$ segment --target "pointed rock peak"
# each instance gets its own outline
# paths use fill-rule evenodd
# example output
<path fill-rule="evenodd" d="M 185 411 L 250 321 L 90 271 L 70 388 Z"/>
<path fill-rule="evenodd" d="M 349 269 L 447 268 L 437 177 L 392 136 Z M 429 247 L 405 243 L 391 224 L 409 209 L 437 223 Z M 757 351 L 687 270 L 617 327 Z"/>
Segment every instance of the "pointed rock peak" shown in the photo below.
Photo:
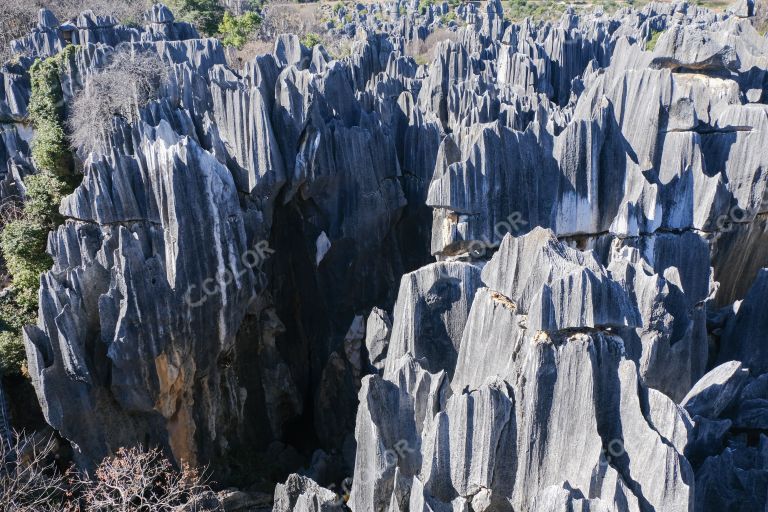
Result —
<path fill-rule="evenodd" d="M 38 24 L 40 28 L 55 28 L 59 26 L 59 22 L 53 12 L 47 9 L 41 8 L 38 13 Z"/>
<path fill-rule="evenodd" d="M 541 289 L 543 285 L 582 269 L 586 268 L 599 275 L 605 275 L 605 269 L 600 265 L 592 252 L 583 252 L 569 247 L 560 242 L 551 230 L 538 227 L 519 237 L 514 237 L 508 234 L 503 239 L 499 249 L 482 271 L 483 282 L 491 289 L 504 295 L 517 305 L 521 313 L 527 313 L 533 298 Z"/>
<path fill-rule="evenodd" d="M 149 12 L 149 18 L 152 23 L 172 23 L 175 19 L 175 18 L 172 12 L 168 7 L 161 3 L 156 3 L 158 4 L 154 4 Z"/>

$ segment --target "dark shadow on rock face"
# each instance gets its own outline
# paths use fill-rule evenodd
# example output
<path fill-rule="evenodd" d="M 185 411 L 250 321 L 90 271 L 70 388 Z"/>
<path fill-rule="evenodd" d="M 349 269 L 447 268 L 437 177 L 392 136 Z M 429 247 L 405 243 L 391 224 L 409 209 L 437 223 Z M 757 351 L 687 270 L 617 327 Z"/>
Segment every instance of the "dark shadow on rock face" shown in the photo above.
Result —
<path fill-rule="evenodd" d="M 449 335 L 444 322 L 443 315 L 451 308 L 452 304 L 460 300 L 462 296 L 460 279 L 444 277 L 436 281 L 423 299 L 423 303 L 417 306 L 417 315 L 421 316 L 420 331 L 414 335 L 421 341 L 416 346 L 419 350 L 414 354 L 416 358 L 424 358 L 426 363 L 426 369 L 431 372 L 436 372 L 445 369 L 451 377 L 456 365 L 458 352 Z M 425 312 L 420 315 L 419 310 L 420 309 Z"/>

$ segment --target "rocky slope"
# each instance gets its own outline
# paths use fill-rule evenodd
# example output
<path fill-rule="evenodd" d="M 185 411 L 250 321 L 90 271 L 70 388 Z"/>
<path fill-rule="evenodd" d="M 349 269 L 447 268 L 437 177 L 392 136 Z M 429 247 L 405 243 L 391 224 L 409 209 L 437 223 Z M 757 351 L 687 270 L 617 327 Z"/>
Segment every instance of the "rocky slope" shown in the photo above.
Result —
<path fill-rule="evenodd" d="M 104 147 L 75 155 L 82 165 L 83 183 L 60 204 L 65 223 L 48 237 L 54 267 L 40 278 L 38 324 L 24 329 L 29 371 L 47 422 L 72 444 L 78 464 L 90 466 L 122 445 L 160 444 L 176 459 L 211 465 L 219 482 L 266 485 L 299 470 L 275 490 L 275 510 L 549 511 L 590 510 L 631 511 L 760 510 L 768 497 L 768 352 L 765 347 L 768 289 L 768 175 L 768 40 L 753 29 L 749 2 L 721 15 L 686 3 L 650 3 L 642 9 L 580 15 L 569 9 L 558 22 L 505 22 L 501 3 L 430 6 L 421 14 L 416 1 L 342 8 L 328 36 L 353 38 L 351 55 L 335 60 L 321 45 L 306 49 L 295 35 L 281 35 L 273 50 L 234 70 L 219 40 L 205 38 L 157 4 L 141 29 L 87 13 L 64 25 L 42 10 L 38 27 L 13 47 L 27 55 L 3 66 L 0 94 L 1 197 L 23 191 L 23 178 L 37 170 L 29 149 L 34 134 L 26 122 L 31 63 L 77 43 L 58 76 L 67 106 L 119 51 L 152 52 L 170 69 L 161 94 L 132 120 L 116 117 Z M 449 34 L 420 65 L 408 49 L 438 33 Z"/>

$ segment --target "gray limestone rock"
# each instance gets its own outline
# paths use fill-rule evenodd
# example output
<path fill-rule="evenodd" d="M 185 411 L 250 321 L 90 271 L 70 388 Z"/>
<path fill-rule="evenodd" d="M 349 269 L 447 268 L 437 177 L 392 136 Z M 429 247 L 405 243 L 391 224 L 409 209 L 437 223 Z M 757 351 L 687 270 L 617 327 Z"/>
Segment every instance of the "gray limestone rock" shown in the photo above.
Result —
<path fill-rule="evenodd" d="M 732 361 L 722 364 L 709 372 L 698 381 L 681 402 L 692 417 L 698 415 L 713 419 L 717 419 L 725 411 L 734 404 L 738 397 L 749 376 L 748 370 L 738 361 Z"/>
<path fill-rule="evenodd" d="M 435 263 L 403 276 L 393 315 L 393 322 L 384 374 L 386 378 L 391 378 L 397 363 L 404 354 L 409 354 L 418 359 L 424 358 L 425 368 L 432 372 L 444 370 L 452 376 L 463 332 L 475 293 L 481 284 L 480 276 L 481 268 L 473 264 L 458 262 L 444 263 Z"/>
<path fill-rule="evenodd" d="M 567 7 L 558 21 L 505 21 L 501 2 L 420 5 L 413 1 L 321 7 L 324 44 L 306 48 L 296 34 L 275 35 L 273 53 L 257 56 L 238 69 L 219 41 L 201 36 L 161 4 L 152 5 L 142 26 L 123 26 L 116 19 L 87 11 L 64 24 L 42 9 L 36 27 L 9 47 L 17 55 L 0 72 L 0 200 L 26 195 L 25 177 L 40 171 L 31 155 L 38 132 L 28 123 L 32 64 L 75 44 L 58 77 L 66 109 L 118 48 L 157 54 L 170 71 L 156 98 L 129 118 L 114 118 L 102 149 L 74 151 L 82 182 L 61 204 L 62 223 L 48 237 L 52 268 L 40 277 L 38 321 L 24 330 L 29 373 L 46 419 L 73 446 L 77 463 L 86 468 L 123 445 L 158 444 L 177 461 L 208 464 L 224 479 L 247 466 L 259 482 L 308 467 L 321 485 L 346 476 L 353 479 L 349 507 L 356 511 L 687 511 L 763 509 L 768 492 L 765 432 L 768 427 L 765 296 L 768 279 L 768 152 L 768 41 L 753 27 L 751 0 L 720 13 L 683 2 L 583 13 Z M 275 491 L 275 510 L 342 510 L 339 497 L 309 479 L 294 474 Z M 225 7 L 240 13 L 241 3 L 226 0 Z M 309 453 L 327 453 L 312 465 Z"/>
<path fill-rule="evenodd" d="M 342 500 L 333 492 L 320 486 L 311 479 L 295 474 L 291 474 L 284 484 L 278 484 L 275 489 L 273 512 L 330 512 L 343 510 Z"/>
<path fill-rule="evenodd" d="M 768 299 L 768 269 L 761 269 L 754 283 L 738 309 L 735 318 L 727 324 L 721 337 L 721 351 L 718 358 L 719 361 L 737 360 L 742 361 L 744 366 L 757 375 L 768 371 L 768 353 L 764 346 L 763 340 L 768 328 L 768 316 L 765 311 L 766 303 Z"/>
<path fill-rule="evenodd" d="M 370 363 L 378 370 L 382 371 L 384 367 L 384 363 L 387 356 L 392 327 L 391 320 L 387 312 L 379 308 L 373 308 L 367 319 L 365 334 L 365 344 L 368 354 Z"/>
<path fill-rule="evenodd" d="M 574 496 L 609 504 L 620 510 L 641 510 L 649 505 L 659 509 L 688 509 L 692 502 L 693 471 L 683 455 L 692 425 L 686 413 L 661 393 L 642 387 L 636 365 L 625 358 L 623 340 L 598 328 L 579 325 L 547 332 L 531 326 L 530 316 L 509 297 L 489 287 L 477 290 L 460 344 L 458 358 L 451 382 L 452 396 L 423 421 L 416 444 L 418 456 L 392 460 L 388 476 L 380 475 L 377 481 L 392 482 L 399 469 L 419 477 L 411 483 L 410 505 L 446 511 L 459 498 L 490 510 L 530 509 L 544 490 L 567 480 L 576 491 Z M 508 237 L 482 272 L 487 285 L 501 288 L 525 305 L 525 297 L 536 297 L 562 274 L 579 273 L 591 264 L 593 274 L 602 276 L 601 286 L 622 288 L 592 256 L 563 246 L 547 232 L 538 230 L 514 240 Z M 358 455 L 365 454 L 366 467 L 382 467 L 371 461 L 371 447 L 392 445 L 393 414 L 375 416 L 367 412 L 357 418 Z M 399 389 L 402 396 L 408 386 L 393 380 L 385 395 L 364 386 L 360 396 L 369 412 L 373 404 L 391 403 L 389 411 L 402 410 L 394 401 Z M 381 495 L 376 501 L 352 501 L 352 510 L 383 510 L 396 484 L 372 486 Z M 353 482 L 353 497 L 371 495 L 370 479 Z M 567 446 L 574 456 L 562 459 L 561 446 Z M 412 392 L 407 403 L 421 402 Z M 394 322 L 402 311 L 396 308 Z M 578 417 L 579 427 L 571 424 Z"/>

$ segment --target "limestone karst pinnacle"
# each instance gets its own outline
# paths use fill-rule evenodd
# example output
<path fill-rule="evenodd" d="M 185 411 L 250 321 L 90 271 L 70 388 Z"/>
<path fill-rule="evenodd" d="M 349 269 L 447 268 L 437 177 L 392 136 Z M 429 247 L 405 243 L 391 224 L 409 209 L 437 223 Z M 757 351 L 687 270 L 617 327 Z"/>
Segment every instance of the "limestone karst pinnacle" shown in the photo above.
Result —
<path fill-rule="evenodd" d="M 10 46 L 18 55 L 0 70 L 0 200 L 25 195 L 24 179 L 42 171 L 31 156 L 35 131 L 28 125 L 32 64 L 77 45 L 61 64 L 58 79 L 65 111 L 119 51 L 154 54 L 169 71 L 156 96 L 130 119 L 117 116 L 100 147 L 72 148 L 81 182 L 58 206 L 63 222 L 47 236 L 52 265 L 40 278 L 37 323 L 23 327 L 28 372 L 46 422 L 71 447 L 73 462 L 88 469 L 124 445 L 158 445 L 175 461 L 206 465 L 220 484 L 274 492 L 274 511 L 659 512 L 758 511 L 768 506 L 768 129 L 768 39 L 755 28 L 756 5 L 749 0 L 719 12 L 685 2 L 654 2 L 613 12 L 567 7 L 558 19 L 510 21 L 500 1 L 447 3 L 409 1 L 326 6 L 325 42 L 310 48 L 298 34 L 279 34 L 268 51 L 238 63 L 224 46 L 157 3 L 138 27 L 87 11 L 64 24 L 44 9 L 35 28 Z M 348 42 L 348 55 L 329 49 L 335 39 Z"/>

